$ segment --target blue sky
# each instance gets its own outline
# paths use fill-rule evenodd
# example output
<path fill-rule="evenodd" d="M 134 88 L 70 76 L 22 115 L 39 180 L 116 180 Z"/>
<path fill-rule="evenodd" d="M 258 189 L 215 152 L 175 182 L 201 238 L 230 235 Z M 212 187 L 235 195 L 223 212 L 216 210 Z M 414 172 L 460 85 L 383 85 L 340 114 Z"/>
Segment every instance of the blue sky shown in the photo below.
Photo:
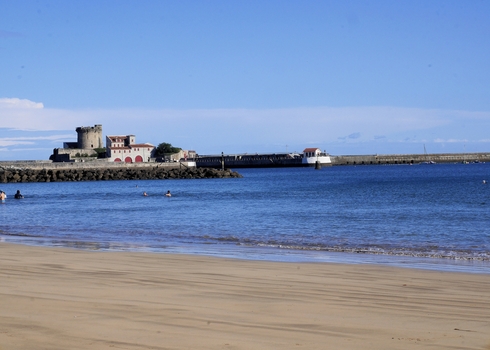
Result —
<path fill-rule="evenodd" d="M 306 147 L 319 147 L 334 155 L 361 154 L 423 153 L 424 145 L 429 153 L 450 152 L 490 152 L 490 1 L 286 1 L 219 1 L 122 0 L 118 1 L 16 1 L 0 0 L 0 160 L 25 159 L 47 159 L 54 148 L 62 147 L 64 141 L 76 141 L 75 127 L 103 124 L 103 135 L 135 134 L 138 142 L 167 143 L 204 154 L 301 151 Z"/>

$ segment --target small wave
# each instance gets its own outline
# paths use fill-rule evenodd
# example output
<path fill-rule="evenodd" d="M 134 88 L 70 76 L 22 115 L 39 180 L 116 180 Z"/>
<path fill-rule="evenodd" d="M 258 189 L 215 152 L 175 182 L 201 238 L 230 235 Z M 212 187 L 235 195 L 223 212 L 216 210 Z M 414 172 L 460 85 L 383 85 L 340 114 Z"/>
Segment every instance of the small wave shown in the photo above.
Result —
<path fill-rule="evenodd" d="M 216 238 L 217 241 L 232 242 L 240 242 L 240 239 L 236 237 L 232 236 L 228 236 L 226 237 L 222 237 Z"/>
<path fill-rule="evenodd" d="M 311 246 L 292 245 L 282 244 L 257 243 L 256 246 L 289 250 L 317 251 L 334 252 L 356 254 L 382 255 L 393 256 L 398 256 L 420 258 L 426 258 L 447 259 L 465 261 L 490 261 L 490 252 L 477 253 L 467 252 L 443 251 L 431 252 L 427 251 L 403 249 L 387 249 L 383 248 L 350 247 L 349 248 L 343 247 Z"/>
<path fill-rule="evenodd" d="M 204 235 L 199 237 L 193 237 L 199 240 L 203 239 L 208 242 L 212 242 L 233 243 L 240 246 L 249 247 L 259 247 L 279 249 L 283 250 L 336 252 L 354 254 L 379 255 L 407 257 L 445 259 L 465 261 L 490 261 L 490 251 L 474 250 L 455 250 L 449 247 L 429 246 L 420 247 L 372 246 L 325 245 L 321 244 L 309 243 L 300 244 L 296 242 L 276 240 L 272 239 L 264 241 L 250 238 L 240 238 L 234 235 L 219 237 L 208 235 Z"/>
<path fill-rule="evenodd" d="M 33 237 L 38 238 L 43 237 L 40 235 L 35 235 L 23 233 L 14 233 L 10 232 L 0 231 L 0 235 L 2 236 L 19 237 Z"/>

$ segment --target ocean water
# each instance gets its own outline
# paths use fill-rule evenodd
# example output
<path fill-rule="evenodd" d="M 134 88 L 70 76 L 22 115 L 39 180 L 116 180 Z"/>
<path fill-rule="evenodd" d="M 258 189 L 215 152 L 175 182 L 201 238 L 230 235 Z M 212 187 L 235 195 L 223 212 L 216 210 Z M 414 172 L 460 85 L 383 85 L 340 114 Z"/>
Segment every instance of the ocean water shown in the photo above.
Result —
<path fill-rule="evenodd" d="M 0 240 L 7 242 L 97 250 L 165 252 L 210 255 L 243 259 L 383 264 L 465 272 L 490 273 L 490 184 L 484 184 L 483 180 L 490 182 L 490 164 L 435 164 L 431 165 L 363 166 L 325 167 L 319 171 L 312 168 L 238 169 L 244 177 L 240 179 L 160 180 L 36 183 L 0 184 L 9 197 L 0 206 Z M 12 198 L 18 188 L 26 197 L 20 201 Z M 168 189 L 174 195 L 169 198 L 164 195 Z"/>

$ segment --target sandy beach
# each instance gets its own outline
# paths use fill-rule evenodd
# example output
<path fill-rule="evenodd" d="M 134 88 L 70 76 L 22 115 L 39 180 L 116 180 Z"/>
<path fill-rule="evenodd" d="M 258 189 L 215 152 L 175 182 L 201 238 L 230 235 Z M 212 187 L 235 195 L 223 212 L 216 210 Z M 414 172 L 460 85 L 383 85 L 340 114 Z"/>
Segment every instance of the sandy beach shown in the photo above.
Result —
<path fill-rule="evenodd" d="M 100 252 L 28 246 L 0 243 L 0 350 L 29 349 L 379 349 L 490 349 L 490 274 L 465 274 L 365 265 L 286 263 L 234 260 L 198 256 L 123 252 Z"/>

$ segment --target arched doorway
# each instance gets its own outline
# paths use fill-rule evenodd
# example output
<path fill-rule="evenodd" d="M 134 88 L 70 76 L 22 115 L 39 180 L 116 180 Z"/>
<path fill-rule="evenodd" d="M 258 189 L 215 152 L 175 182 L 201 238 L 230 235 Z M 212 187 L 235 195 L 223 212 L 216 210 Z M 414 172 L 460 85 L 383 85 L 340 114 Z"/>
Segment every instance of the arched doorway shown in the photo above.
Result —
<path fill-rule="evenodd" d="M 135 162 L 143 162 L 143 160 L 142 156 L 139 155 L 135 157 Z"/>
<path fill-rule="evenodd" d="M 125 162 L 128 163 L 132 163 L 132 161 L 131 156 L 130 158 L 129 156 L 125 158 Z"/>
<path fill-rule="evenodd" d="M 121 159 L 120 158 L 116 158 L 115 160 L 114 158 L 114 162 L 121 162 Z"/>

